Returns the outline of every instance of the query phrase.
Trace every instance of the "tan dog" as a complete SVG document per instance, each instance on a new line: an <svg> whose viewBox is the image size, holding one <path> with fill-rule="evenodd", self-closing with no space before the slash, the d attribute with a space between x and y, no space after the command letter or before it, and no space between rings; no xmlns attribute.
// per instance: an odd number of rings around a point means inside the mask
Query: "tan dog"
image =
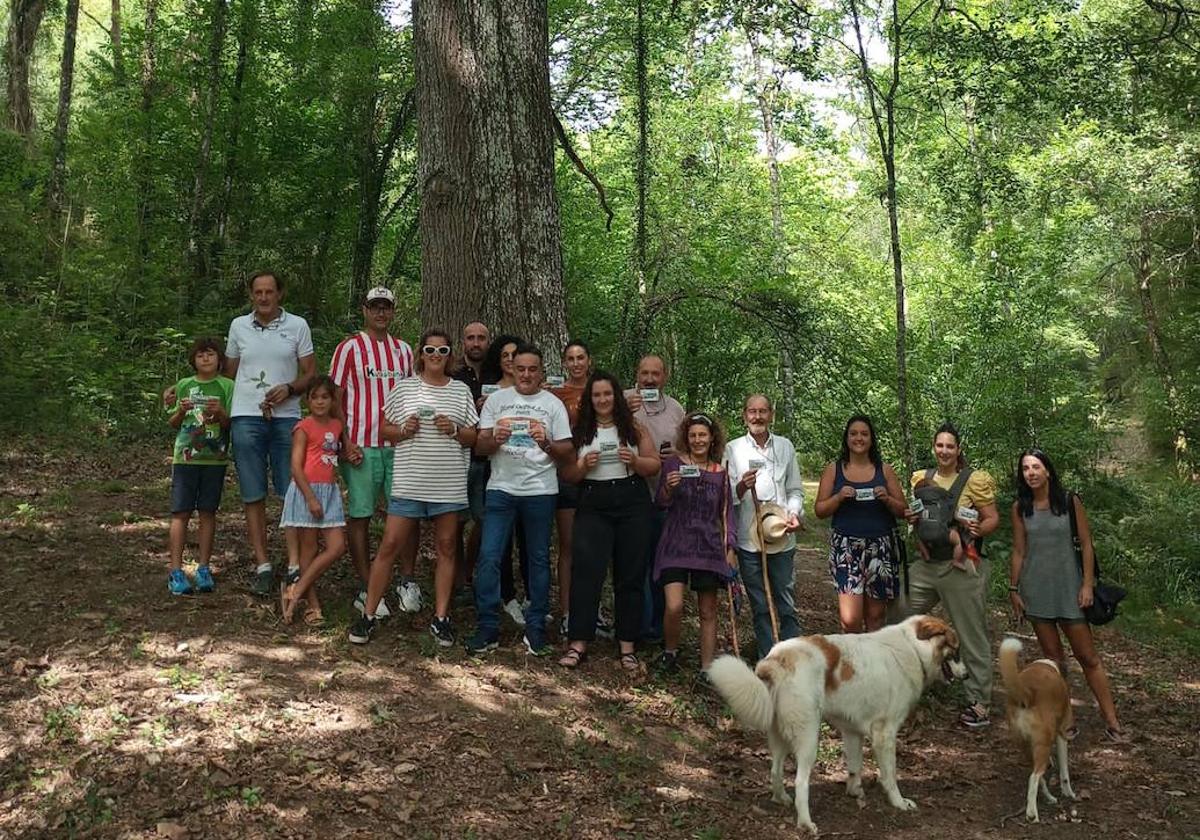
<svg viewBox="0 0 1200 840"><path fill-rule="evenodd" d="M958 640L954 631L941 619L920 615L869 634L819 635L782 641L752 670L739 657L721 656L707 670L713 684L743 725L766 732L772 758L771 775L772 800L791 805L783 780L783 764L789 752L796 758L795 803L798 827L818 832L810 816L808 797L809 777L817 755L821 719L840 729L848 775L846 793L862 801L863 737L870 737L879 770L879 782L892 806L901 810L916 810L916 804L902 796L896 781L896 734L927 686L944 678L963 677L967 671L958 658Z"/></svg>
<svg viewBox="0 0 1200 840"><path fill-rule="evenodd" d="M1050 792L1044 776L1050 764L1051 748L1055 746L1061 785L1061 795L1069 799L1076 799L1069 777L1066 734L1073 724L1068 685L1055 662L1048 659L1037 660L1022 670L1018 670L1018 656L1022 649L1022 642L1010 636L1001 644L999 656L999 669L1007 691L1007 721L1014 738L1028 747L1032 760L1032 768L1027 787L1026 817L1029 822L1039 822L1037 797L1039 790L1049 804L1058 802Z"/></svg>

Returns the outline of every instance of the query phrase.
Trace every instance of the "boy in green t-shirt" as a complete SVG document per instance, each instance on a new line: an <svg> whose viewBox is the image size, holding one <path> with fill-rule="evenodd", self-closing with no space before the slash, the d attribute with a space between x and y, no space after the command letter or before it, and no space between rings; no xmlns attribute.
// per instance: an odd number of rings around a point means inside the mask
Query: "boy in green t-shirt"
<svg viewBox="0 0 1200 840"><path fill-rule="evenodd" d="M209 566L214 540L216 514L221 500L230 450L229 417L234 382L220 375L225 363L225 354L220 340L213 337L200 337L195 340L189 353L189 363L196 373L179 381L174 388L174 397L167 407L170 425L177 430L173 455L171 501L169 591L176 595L191 594L192 586L181 566L189 521L193 511L199 511L199 562L195 577L196 589L201 592L211 592L215 585Z"/></svg>

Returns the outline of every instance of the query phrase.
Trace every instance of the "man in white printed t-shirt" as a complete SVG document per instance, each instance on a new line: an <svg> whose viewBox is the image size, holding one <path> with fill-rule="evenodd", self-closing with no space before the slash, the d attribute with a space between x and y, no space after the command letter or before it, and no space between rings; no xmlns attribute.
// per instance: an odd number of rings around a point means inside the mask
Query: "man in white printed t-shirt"
<svg viewBox="0 0 1200 840"><path fill-rule="evenodd" d="M550 653L545 630L550 588L549 544L557 497L557 465L572 460L574 453L568 416L562 400L542 388L542 351L528 344L517 348L513 362L516 385L493 393L483 406L475 449L477 454L490 457L491 475L487 486L481 545L474 578L477 620L476 633L465 645L471 653L483 653L497 648L501 602L500 563L515 522L520 518L529 557L530 603L525 613L525 647L528 652L541 657Z"/></svg>
<svg viewBox="0 0 1200 840"><path fill-rule="evenodd" d="M315 372L315 357L310 329L305 319L282 309L283 282L272 270L252 273L246 283L253 306L252 312L232 320L226 344L226 375L234 381L231 415L231 442L245 514L249 541L255 556L256 572L250 588L255 595L268 596L275 590L273 570L268 557L265 502L269 462L275 493L282 497L291 481L292 429L301 417L300 398ZM299 577L297 536L293 529L286 530L290 576Z"/></svg>

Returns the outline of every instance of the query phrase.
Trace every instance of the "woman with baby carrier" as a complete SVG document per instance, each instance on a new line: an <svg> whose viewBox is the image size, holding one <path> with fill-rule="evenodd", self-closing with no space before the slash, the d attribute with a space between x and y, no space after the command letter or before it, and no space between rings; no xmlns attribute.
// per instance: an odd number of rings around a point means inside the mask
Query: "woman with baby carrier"
<svg viewBox="0 0 1200 840"><path fill-rule="evenodd" d="M1059 629L1065 635L1099 706L1106 725L1105 737L1118 744L1129 740L1119 723L1107 675L1098 655L1091 630L1082 610L1090 606L1094 597L1095 563L1088 517L1079 497L1064 490L1052 462L1042 450L1028 449L1018 459L1015 480L1017 499L1012 508L1013 543L1009 592L1016 619L1029 618L1044 656L1058 663L1065 674L1066 661ZM1082 556L1076 558L1073 534L1077 533Z"/></svg>
<svg viewBox="0 0 1200 840"><path fill-rule="evenodd" d="M915 497L904 514L914 526L921 554L910 567L906 598L910 613L928 613L941 602L960 639L960 656L969 673L963 682L968 702L958 721L970 729L986 727L990 723L988 707L992 684L992 663L986 608L989 563L982 553L982 538L995 531L999 523L995 481L987 472L968 468L957 428L946 422L935 433L933 447L936 466L914 472L910 478Z"/></svg>
<svg viewBox="0 0 1200 840"><path fill-rule="evenodd" d="M869 417L860 414L850 417L844 429L838 459L826 466L821 477L814 510L820 519L832 516L829 565L838 593L838 608L842 631L846 633L872 632L884 626L888 604L899 595L900 561L893 537L896 519L905 512L906 500L900 482L892 468L882 461L874 427Z"/></svg>

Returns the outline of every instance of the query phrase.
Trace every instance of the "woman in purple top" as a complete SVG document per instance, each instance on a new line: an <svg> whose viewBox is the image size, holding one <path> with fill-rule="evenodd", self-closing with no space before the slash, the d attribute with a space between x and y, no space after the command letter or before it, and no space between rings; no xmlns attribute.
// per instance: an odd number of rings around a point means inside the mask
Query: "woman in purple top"
<svg viewBox="0 0 1200 840"><path fill-rule="evenodd" d="M728 477L721 465L726 437L719 425L704 414L695 413L687 416L681 423L674 446L679 455L664 457L658 487L656 501L667 513L655 558L654 579L665 587L664 650L658 661L658 668L666 673L677 669L685 586L689 584L697 594L700 622L700 654L702 671L712 662L716 648L718 591L727 586L736 565L734 550L736 527Z"/></svg>

